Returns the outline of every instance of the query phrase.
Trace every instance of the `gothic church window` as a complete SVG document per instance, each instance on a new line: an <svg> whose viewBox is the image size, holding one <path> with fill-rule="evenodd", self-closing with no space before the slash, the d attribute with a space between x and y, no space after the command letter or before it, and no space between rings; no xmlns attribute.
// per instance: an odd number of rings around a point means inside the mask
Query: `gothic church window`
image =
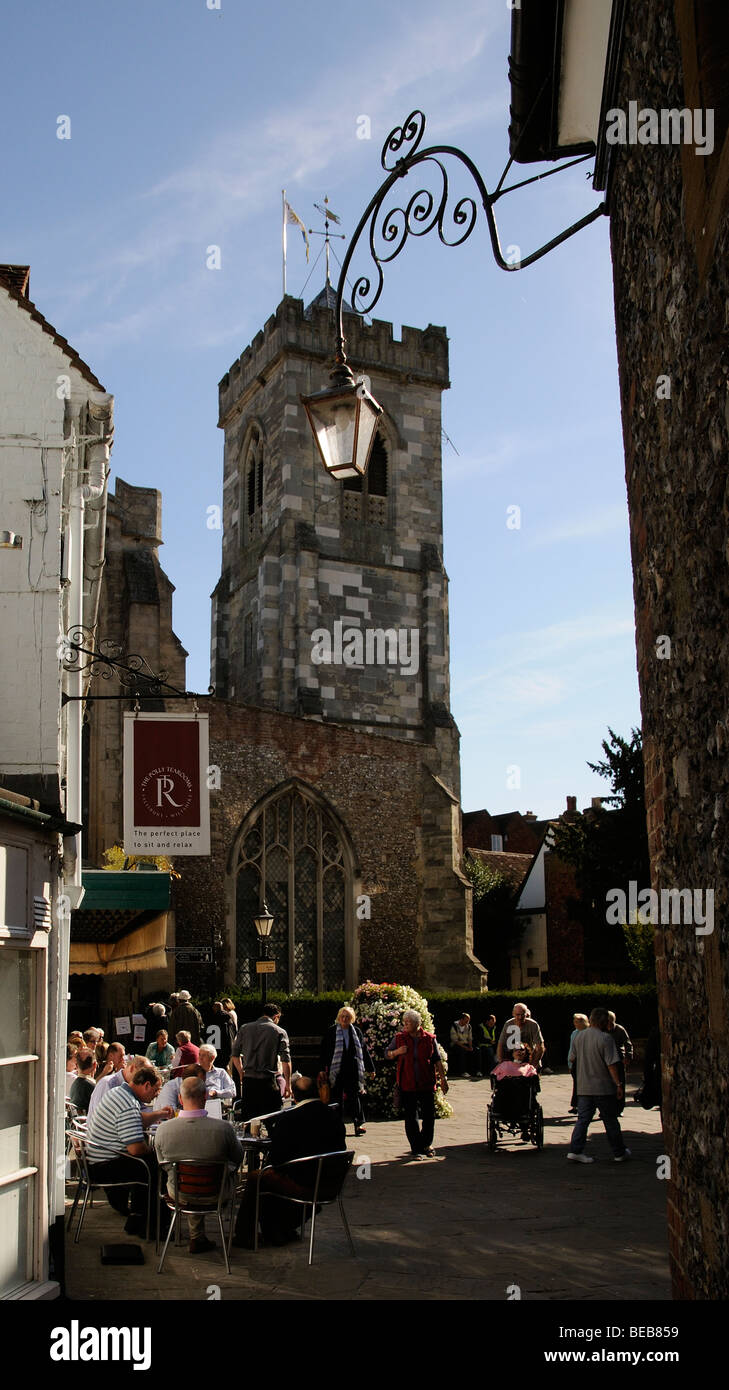
<svg viewBox="0 0 729 1390"><path fill-rule="evenodd" d="M255 971L258 944L253 919L265 901L275 918L270 941L270 955L276 962L276 988L282 992L335 990L345 986L345 931L348 888L345 846L335 819L302 788L288 786L265 804L244 827L237 868L236 895L236 978L242 988L256 989L258 982Z"/></svg>
<svg viewBox="0 0 729 1390"><path fill-rule="evenodd" d="M342 504L344 520L365 521L372 525L386 526L388 521L388 459L386 447L379 432L375 438L368 468L365 478L347 478L343 480Z"/></svg>
<svg viewBox="0 0 729 1390"><path fill-rule="evenodd" d="M243 474L245 497L244 514L245 518L244 535L246 540L250 541L261 534L262 526L263 491L263 441L260 431L254 427L247 448Z"/></svg>

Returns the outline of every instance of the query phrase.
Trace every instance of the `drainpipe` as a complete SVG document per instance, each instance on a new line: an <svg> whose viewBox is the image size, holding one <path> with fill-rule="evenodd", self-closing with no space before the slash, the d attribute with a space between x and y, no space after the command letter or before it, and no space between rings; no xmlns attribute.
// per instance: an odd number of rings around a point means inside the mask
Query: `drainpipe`
<svg viewBox="0 0 729 1390"><path fill-rule="evenodd" d="M64 578L67 589L66 622L68 632L84 624L84 541L86 505L104 495L110 453L109 442L100 439L86 444L82 463L80 442L75 443L75 481L70 493L66 528ZM57 965L58 977L56 1089L59 1097L64 1095L67 1024L67 1006L70 953L70 912L79 906L83 896L82 875L82 838L80 833L63 838L64 868L62 898L59 904L59 923ZM65 691L72 698L64 707L66 758L65 772L66 780L65 819L71 823L82 824L82 737L84 674L80 669L65 672ZM60 1161L57 1168L56 1197L56 1215L62 1215L65 1205L65 1175L63 1165ZM56 1115L56 1154L64 1153L64 1107L60 1102ZM86 482L78 481L85 473Z"/></svg>
<svg viewBox="0 0 729 1390"><path fill-rule="evenodd" d="M86 446L85 470L88 481L75 485L70 494L68 529L69 554L68 569L69 588L68 605L68 630L83 626L84 614L84 537L86 504L103 496L109 461L109 444L100 441ZM82 734L83 713L81 700L77 699L67 705L66 820L80 824L82 819ZM81 838L80 834L74 837L75 851L71 849L71 841L66 841L65 851L75 855L72 883L81 890L81 869L82 865ZM80 669L68 673L68 695L83 696L84 676ZM77 480L82 470L80 466L77 470Z"/></svg>

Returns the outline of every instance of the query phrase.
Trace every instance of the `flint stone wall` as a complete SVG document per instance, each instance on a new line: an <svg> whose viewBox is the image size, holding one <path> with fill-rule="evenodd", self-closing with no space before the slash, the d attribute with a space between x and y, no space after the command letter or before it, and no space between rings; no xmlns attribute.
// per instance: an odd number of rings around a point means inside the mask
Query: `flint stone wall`
<svg viewBox="0 0 729 1390"><path fill-rule="evenodd" d="M656 928L657 975L663 1042L664 1129L673 1172L667 1187L670 1253L676 1298L723 1299L729 1294L729 1185L725 1141L729 1094L729 1039L727 1031L727 908L729 873L729 486L726 478L729 455L729 225L724 202L711 255L693 237L706 237L708 220L697 216L696 191L715 171L689 148L640 145L619 150L611 199L611 221L618 345L637 626L637 651L644 734L646 792L653 887L715 890L714 932L698 937L692 924L667 924ZM673 6L651 1L629 9L618 104L624 110L631 99L655 109L688 105ZM670 399L656 400L657 377L670 376ZM658 638L670 636L670 657L658 657Z"/></svg>

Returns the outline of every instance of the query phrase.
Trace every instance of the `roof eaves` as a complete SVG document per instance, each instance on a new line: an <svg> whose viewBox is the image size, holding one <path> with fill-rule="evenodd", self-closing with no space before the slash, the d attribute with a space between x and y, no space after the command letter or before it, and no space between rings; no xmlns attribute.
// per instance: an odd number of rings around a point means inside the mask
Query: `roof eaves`
<svg viewBox="0 0 729 1390"><path fill-rule="evenodd" d="M511 42L509 58L510 104L509 142L510 154L516 163L554 162L564 158L594 152L595 146L593 141L559 146L558 125L563 25L565 0L520 0L520 4L512 9Z"/></svg>
<svg viewBox="0 0 729 1390"><path fill-rule="evenodd" d="M76 351L42 314L28 297L18 292L10 277L0 271L0 285L6 292L52 339L68 358L70 362L97 390L106 393L106 389Z"/></svg>

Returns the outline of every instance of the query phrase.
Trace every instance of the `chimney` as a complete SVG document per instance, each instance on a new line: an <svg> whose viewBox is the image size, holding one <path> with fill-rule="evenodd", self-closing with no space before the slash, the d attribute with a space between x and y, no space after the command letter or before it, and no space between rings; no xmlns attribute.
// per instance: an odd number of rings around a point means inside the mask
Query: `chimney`
<svg viewBox="0 0 729 1390"><path fill-rule="evenodd" d="M26 266L7 264L0 264L0 280L12 289L22 298L29 298L29 287L30 267Z"/></svg>
<svg viewBox="0 0 729 1390"><path fill-rule="evenodd" d="M568 812L576 812L576 803L577 799L576 796L567 796L566 800Z"/></svg>
<svg viewBox="0 0 729 1390"><path fill-rule="evenodd" d="M536 821L537 817L535 812L528 811L523 814L523 819L527 821Z"/></svg>

